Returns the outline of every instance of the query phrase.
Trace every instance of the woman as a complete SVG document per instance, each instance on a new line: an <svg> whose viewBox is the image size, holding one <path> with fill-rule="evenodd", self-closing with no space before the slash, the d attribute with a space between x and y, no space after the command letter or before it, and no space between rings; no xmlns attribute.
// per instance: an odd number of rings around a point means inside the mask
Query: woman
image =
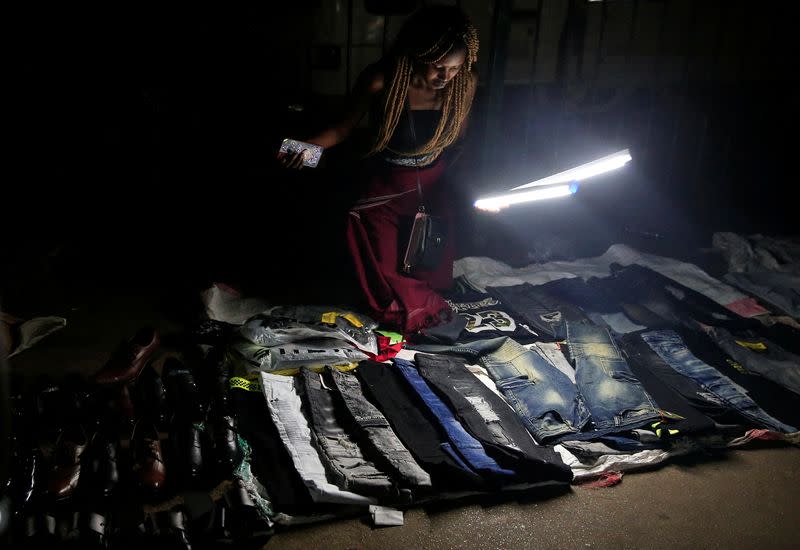
<svg viewBox="0 0 800 550"><path fill-rule="evenodd" d="M436 6L422 9L411 16L401 30L388 56L363 71L355 86L350 110L340 123L304 141L329 148L345 140L364 115L369 114L374 142L363 164L362 179L365 186L361 198L349 213L347 239L360 285L374 317L381 323L394 326L407 335L451 319L452 311L437 291L451 287L455 233L450 229L443 260L436 270L410 276L401 272L400 259L407 236L402 229L405 220L413 218L420 205L417 183L417 173L428 213L445 217L452 229L451 205L443 179L449 160L444 152L464 134L477 80L473 68L478 52L477 32L463 11L455 7ZM295 168L302 167L302 153L283 157L284 166Z"/></svg>

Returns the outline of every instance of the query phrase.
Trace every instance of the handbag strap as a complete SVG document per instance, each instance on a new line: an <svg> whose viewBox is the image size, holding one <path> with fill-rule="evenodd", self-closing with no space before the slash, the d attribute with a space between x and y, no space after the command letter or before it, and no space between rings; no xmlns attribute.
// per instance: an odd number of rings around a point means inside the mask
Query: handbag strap
<svg viewBox="0 0 800 550"><path fill-rule="evenodd" d="M419 201L419 212L423 213L426 211L425 207L423 194L421 184L419 169L416 156L412 156L412 157L416 171L416 178ZM408 119L415 152L418 146L415 128L412 116L412 112L410 104L410 100L407 95L406 100L406 105L408 113Z"/></svg>

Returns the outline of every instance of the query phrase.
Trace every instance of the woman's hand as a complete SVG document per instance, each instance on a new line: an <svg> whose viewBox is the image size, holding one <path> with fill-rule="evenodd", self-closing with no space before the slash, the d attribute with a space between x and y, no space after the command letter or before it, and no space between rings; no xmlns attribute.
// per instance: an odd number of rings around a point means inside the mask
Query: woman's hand
<svg viewBox="0 0 800 550"><path fill-rule="evenodd" d="M307 148L303 150L295 152L279 152L277 159L284 168L300 170L304 167L304 160L308 152Z"/></svg>

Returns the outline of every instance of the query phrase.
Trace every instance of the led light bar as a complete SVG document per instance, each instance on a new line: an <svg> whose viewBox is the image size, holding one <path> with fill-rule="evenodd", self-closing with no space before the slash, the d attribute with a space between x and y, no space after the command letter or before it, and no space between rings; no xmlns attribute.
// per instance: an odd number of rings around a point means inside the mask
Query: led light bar
<svg viewBox="0 0 800 550"><path fill-rule="evenodd" d="M578 184L574 182L572 184L566 185L567 184L515 193L510 193L479 199L474 204L475 208L490 211L498 211L511 205L538 200L548 199L570 195L578 191Z"/></svg>
<svg viewBox="0 0 800 550"><path fill-rule="evenodd" d="M576 181L580 182L593 176L622 167L632 159L628 149L625 149L612 154L579 166L520 186L514 187L511 191L538 186L551 185Z"/></svg>

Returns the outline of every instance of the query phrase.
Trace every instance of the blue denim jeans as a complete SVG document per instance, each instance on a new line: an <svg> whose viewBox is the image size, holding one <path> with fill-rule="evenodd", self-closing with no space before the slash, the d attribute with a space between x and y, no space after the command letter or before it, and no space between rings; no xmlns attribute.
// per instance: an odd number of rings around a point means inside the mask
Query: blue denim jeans
<svg viewBox="0 0 800 550"><path fill-rule="evenodd" d="M650 420L659 418L658 407L631 372L612 339L607 329L589 324L567 322L565 328L569 350L576 367L576 383L572 383L567 376L541 356L506 338L479 341L455 346L411 346L415 349L436 353L454 353L467 356L479 361L487 370L505 397L537 440L595 438L609 433L628 430L647 424Z"/></svg>
<svg viewBox="0 0 800 550"><path fill-rule="evenodd" d="M774 430L789 433L797 431L797 429L784 423L770 415L751 399L745 390L711 366L703 362L692 354L678 334L671 330L658 330L643 333L642 338L662 359L678 372L690 378L702 386L706 391L715 396L724 403L756 423Z"/></svg>
<svg viewBox="0 0 800 550"><path fill-rule="evenodd" d="M436 395L411 362L396 358L392 362L426 405L444 430L453 445L468 465L475 471L490 478L504 477L510 479L518 475L515 471L501 467L493 458L489 457L480 442L470 434L466 430L443 401Z"/></svg>
<svg viewBox="0 0 800 550"><path fill-rule="evenodd" d="M450 353L462 355L478 362L485 367L503 395L521 419L524 425L538 441L559 437L579 432L589 422L589 411L580 392L568 377L541 355L529 350L510 338L501 337L487 340L480 340L455 346L413 345L413 349L434 353Z"/></svg>
<svg viewBox="0 0 800 550"><path fill-rule="evenodd" d="M631 429L645 425L649 420L661 418L658 407L654 400L645 390L642 384L633 374L607 329L593 325L567 322L566 326L567 340L570 355L576 367L576 383L591 413L592 430L586 434L594 437L616 431Z"/></svg>

